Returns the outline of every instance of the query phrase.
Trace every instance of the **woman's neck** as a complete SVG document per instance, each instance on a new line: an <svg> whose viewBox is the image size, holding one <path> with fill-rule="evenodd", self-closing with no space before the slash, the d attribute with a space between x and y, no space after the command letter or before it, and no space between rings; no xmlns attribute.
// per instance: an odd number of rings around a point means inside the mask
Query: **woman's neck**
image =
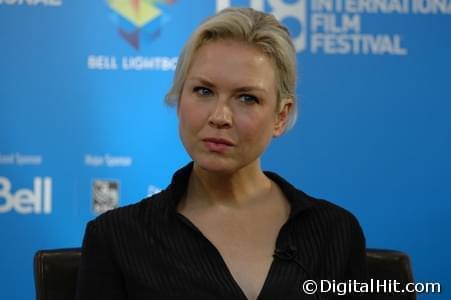
<svg viewBox="0 0 451 300"><path fill-rule="evenodd" d="M193 170L190 177L185 201L190 201L189 205L199 206L226 206L232 208L238 208L250 205L263 196L268 195L271 191L271 182L264 174L261 169L259 160L231 174L227 173L213 172L203 169L194 162Z"/></svg>

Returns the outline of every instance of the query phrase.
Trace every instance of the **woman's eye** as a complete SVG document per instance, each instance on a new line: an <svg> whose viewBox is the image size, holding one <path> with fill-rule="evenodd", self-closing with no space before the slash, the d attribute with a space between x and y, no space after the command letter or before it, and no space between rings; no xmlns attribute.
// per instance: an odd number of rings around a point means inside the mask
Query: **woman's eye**
<svg viewBox="0 0 451 300"><path fill-rule="evenodd" d="M258 105L259 101L258 98L254 96L246 94L244 94L239 96L240 101L241 101L247 104L252 104L257 103Z"/></svg>
<svg viewBox="0 0 451 300"><path fill-rule="evenodd" d="M203 87L196 87L192 90L196 93L201 96L208 96L212 94L212 91L210 89Z"/></svg>

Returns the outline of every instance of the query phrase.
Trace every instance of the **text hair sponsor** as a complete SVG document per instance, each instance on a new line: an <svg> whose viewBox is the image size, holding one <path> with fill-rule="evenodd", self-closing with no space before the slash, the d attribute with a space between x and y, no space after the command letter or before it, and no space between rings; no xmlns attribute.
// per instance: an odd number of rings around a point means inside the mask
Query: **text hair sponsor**
<svg viewBox="0 0 451 300"><path fill-rule="evenodd" d="M7 177L0 177L0 213L6 213L13 210L20 214L50 214L52 211L52 179L49 177L35 177L33 181L33 189L22 188L12 192L12 183Z"/></svg>
<svg viewBox="0 0 451 300"><path fill-rule="evenodd" d="M131 167L133 162L133 158L130 156L114 156L110 154L107 153L102 155L86 154L84 157L84 163L86 166L93 167L111 167L109 168L118 167Z"/></svg>

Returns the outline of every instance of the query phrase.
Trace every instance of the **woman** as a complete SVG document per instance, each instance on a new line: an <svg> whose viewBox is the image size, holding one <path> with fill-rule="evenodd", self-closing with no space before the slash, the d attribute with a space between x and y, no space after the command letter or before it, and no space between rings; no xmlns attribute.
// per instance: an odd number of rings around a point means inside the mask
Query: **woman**
<svg viewBox="0 0 451 300"><path fill-rule="evenodd" d="M326 201L315 199L298 190L274 173L261 171L260 158L273 137L279 136L294 123L296 114L295 84L296 80L295 51L286 29L272 16L249 9L226 9L202 24L187 43L178 62L174 83L166 101L177 106L180 137L193 162L176 172L167 189L139 203L108 212L88 224L83 245L83 253L79 279L78 299L325 299L326 295L307 295L301 290L302 283L308 279L359 280L365 278L365 241L357 220L348 212Z"/></svg>

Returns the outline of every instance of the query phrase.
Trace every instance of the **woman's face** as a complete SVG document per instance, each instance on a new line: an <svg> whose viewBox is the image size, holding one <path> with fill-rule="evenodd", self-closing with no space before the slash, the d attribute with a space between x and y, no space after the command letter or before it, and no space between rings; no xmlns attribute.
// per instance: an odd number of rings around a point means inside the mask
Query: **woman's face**
<svg viewBox="0 0 451 300"><path fill-rule="evenodd" d="M277 112L277 96L275 71L270 59L258 50L250 46L240 42L228 40L220 40L207 43L200 48L194 56L183 87L178 109L180 136L185 147L194 162L202 168L207 170L231 173L251 164L258 163L259 158L273 136L279 135L283 132L284 122L290 107L289 103L281 112Z"/></svg>

